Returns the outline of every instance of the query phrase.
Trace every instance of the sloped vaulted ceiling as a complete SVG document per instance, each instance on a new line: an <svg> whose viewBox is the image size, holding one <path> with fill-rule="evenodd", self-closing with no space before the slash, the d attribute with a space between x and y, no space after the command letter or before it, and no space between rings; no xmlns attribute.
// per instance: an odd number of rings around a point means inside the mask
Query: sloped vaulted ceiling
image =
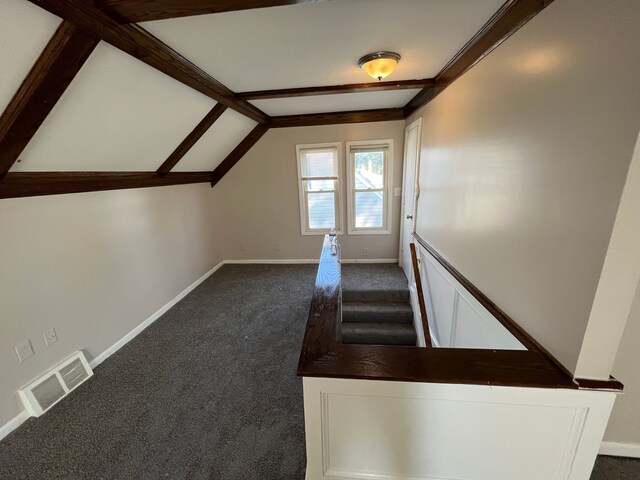
<svg viewBox="0 0 640 480"><path fill-rule="evenodd" d="M200 0L13 0L0 3L0 62L2 74L0 96L0 198L9 197L211 181L216 183L269 128L400 119L430 100L551 1L547 0L425 0L336 0L330 1L238 0L212 1ZM397 71L385 82L369 82L355 63L362 54L381 49L398 51L404 56Z"/></svg>
<svg viewBox="0 0 640 480"><path fill-rule="evenodd" d="M14 165L12 171L154 171L200 119L215 105L215 101L125 54L101 41L21 155L21 162ZM215 166L210 162L209 171Z"/></svg>

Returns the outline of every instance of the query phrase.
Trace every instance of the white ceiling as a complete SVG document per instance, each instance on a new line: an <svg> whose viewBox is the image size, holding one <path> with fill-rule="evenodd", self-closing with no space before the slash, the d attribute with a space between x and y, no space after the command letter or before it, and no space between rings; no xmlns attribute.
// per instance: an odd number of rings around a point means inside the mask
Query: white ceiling
<svg viewBox="0 0 640 480"><path fill-rule="evenodd" d="M398 51L403 57L390 80L415 79L433 77L503 4L503 0L334 0L326 2L258 9L146 22L141 25L235 92L367 82L372 80L356 66L359 56L378 50Z"/></svg>
<svg viewBox="0 0 640 480"><path fill-rule="evenodd" d="M55 106L20 157L20 163L15 163L11 171L155 171L215 104L213 100L102 42L97 47Z"/></svg>
<svg viewBox="0 0 640 480"><path fill-rule="evenodd" d="M312 113L318 113L400 107L404 105L420 91L419 89L409 89L407 90L397 90L373 92L364 92L345 94L273 99L261 100L252 100L251 102L270 116Z"/></svg>
<svg viewBox="0 0 640 480"><path fill-rule="evenodd" d="M230 109L227 109L224 113L187 153L175 167L172 171L213 171L227 156L258 123Z"/></svg>
<svg viewBox="0 0 640 480"><path fill-rule="evenodd" d="M505 0L333 0L325 2L199 16L144 23L144 27L236 92L272 89L356 83L371 81L355 64L360 56L375 50L388 49L400 52L403 58L389 81L433 77L495 12ZM10 171L155 171L215 104L212 100L103 42L98 45ZM0 0L0 112L5 108L59 24L60 19L24 0ZM419 91L415 89L251 101L259 108L272 116L367 109L401 107ZM229 109L177 164L175 171L212 171L254 127L255 122Z"/></svg>
<svg viewBox="0 0 640 480"><path fill-rule="evenodd" d="M25 0L0 0L0 113L4 110L53 34L62 20Z"/></svg>

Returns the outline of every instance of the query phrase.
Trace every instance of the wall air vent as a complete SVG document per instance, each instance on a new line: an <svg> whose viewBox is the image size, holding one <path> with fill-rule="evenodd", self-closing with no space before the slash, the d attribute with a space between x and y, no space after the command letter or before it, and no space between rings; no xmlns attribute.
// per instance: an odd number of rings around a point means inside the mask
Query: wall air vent
<svg viewBox="0 0 640 480"><path fill-rule="evenodd" d="M76 388L93 375L93 373L83 353L77 352L65 360L46 372L24 387L19 392L25 407L32 416L40 416L61 400Z"/></svg>

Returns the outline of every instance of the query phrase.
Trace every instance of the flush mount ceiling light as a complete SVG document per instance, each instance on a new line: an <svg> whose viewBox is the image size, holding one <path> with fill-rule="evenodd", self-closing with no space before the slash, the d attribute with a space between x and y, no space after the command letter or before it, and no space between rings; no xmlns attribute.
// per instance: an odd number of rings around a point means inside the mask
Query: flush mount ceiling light
<svg viewBox="0 0 640 480"><path fill-rule="evenodd" d="M358 65L372 77L380 80L390 75L396 67L401 57L398 53L386 51L379 51L364 56L359 59Z"/></svg>

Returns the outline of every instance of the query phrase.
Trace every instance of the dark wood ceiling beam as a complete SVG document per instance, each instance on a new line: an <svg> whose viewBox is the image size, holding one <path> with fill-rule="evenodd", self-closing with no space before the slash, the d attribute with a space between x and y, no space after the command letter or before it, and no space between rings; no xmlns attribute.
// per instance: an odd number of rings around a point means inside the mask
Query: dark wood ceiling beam
<svg viewBox="0 0 640 480"><path fill-rule="evenodd" d="M226 110L228 108L221 104L217 104L213 108L194 129L172 153L156 172L160 175L167 175L189 150L206 132Z"/></svg>
<svg viewBox="0 0 640 480"><path fill-rule="evenodd" d="M64 21L57 29L14 96L0 117L0 177L5 176L48 115L98 43L100 39L79 29L71 23Z"/></svg>
<svg viewBox="0 0 640 480"><path fill-rule="evenodd" d="M405 116L409 115L430 101L468 70L480 61L510 36L551 3L554 0L508 0L476 34L451 60L435 77L435 86L425 88L404 106Z"/></svg>
<svg viewBox="0 0 640 480"><path fill-rule="evenodd" d="M421 89L433 86L435 82L434 79L423 79L419 80L412 80L375 82L327 86L309 87L259 91L238 93L237 97L244 100L257 100L311 96L353 93L372 92L407 89Z"/></svg>
<svg viewBox="0 0 640 480"><path fill-rule="evenodd" d="M212 187L216 185L235 165L258 141L269 129L269 126L264 124L258 124L241 142L216 168L212 173L211 184Z"/></svg>
<svg viewBox="0 0 640 480"><path fill-rule="evenodd" d="M274 128L326 125L353 123L378 122L405 119L403 108L388 108L386 109L379 109L355 111L337 112L279 116L271 117L270 126Z"/></svg>
<svg viewBox="0 0 640 480"><path fill-rule="evenodd" d="M241 10L307 3L311 3L318 0L99 0L98 4L103 8L115 13L125 21L132 22L139 22L172 18L197 15L227 12Z"/></svg>
<svg viewBox="0 0 640 480"><path fill-rule="evenodd" d="M8 198L64 194L110 190L152 187L199 183L209 183L212 178L211 172L176 172L161 176L154 172L38 172L36 173L8 173L0 182L0 198Z"/></svg>
<svg viewBox="0 0 640 480"><path fill-rule="evenodd" d="M434 84L434 85L423 89L415 96L404 106L403 110L405 117L409 116L413 112L429 102L439 94L444 88L441 83L440 85Z"/></svg>
<svg viewBox="0 0 640 480"><path fill-rule="evenodd" d="M268 121L266 114L246 101L237 98L232 91L162 42L137 25L122 25L102 11L90 0L30 0L31 2L93 34L117 48L190 87L214 99L218 102L241 113L259 122Z"/></svg>

